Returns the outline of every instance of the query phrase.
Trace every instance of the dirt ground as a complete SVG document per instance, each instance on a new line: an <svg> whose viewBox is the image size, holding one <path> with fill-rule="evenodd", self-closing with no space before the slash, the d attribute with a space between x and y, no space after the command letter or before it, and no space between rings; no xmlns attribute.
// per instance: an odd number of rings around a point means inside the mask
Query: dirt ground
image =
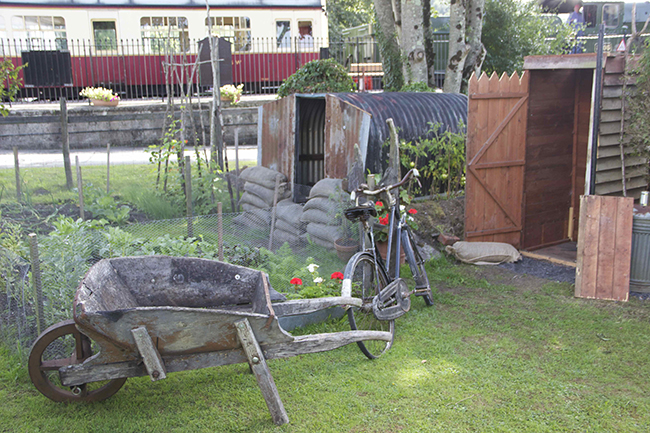
<svg viewBox="0 0 650 433"><path fill-rule="evenodd" d="M410 206L414 208L418 211L416 219L419 227L416 232L422 239L430 242L434 239L441 233L457 236L461 239L464 237L464 222L465 200L464 196L452 198L430 199L414 201Z"/></svg>

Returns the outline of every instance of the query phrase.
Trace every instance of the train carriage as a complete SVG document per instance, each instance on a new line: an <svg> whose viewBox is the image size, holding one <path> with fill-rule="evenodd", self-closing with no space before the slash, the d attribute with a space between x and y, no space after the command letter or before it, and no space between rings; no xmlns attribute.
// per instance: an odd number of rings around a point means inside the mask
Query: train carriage
<svg viewBox="0 0 650 433"><path fill-rule="evenodd" d="M10 57L16 65L29 63L23 72L24 85L23 96L55 97L63 89L69 89L65 94L71 96L83 87L101 85L111 88L127 96L155 96L165 93L164 63L193 64L210 30L228 44L232 69L232 83L245 83L247 90L274 88L306 62L319 58L322 50L328 46L328 25L324 0L210 0L210 16L208 21L205 2L191 0L0 0L0 55ZM192 84L200 85L200 75L196 74ZM188 73L183 80L190 79Z"/></svg>

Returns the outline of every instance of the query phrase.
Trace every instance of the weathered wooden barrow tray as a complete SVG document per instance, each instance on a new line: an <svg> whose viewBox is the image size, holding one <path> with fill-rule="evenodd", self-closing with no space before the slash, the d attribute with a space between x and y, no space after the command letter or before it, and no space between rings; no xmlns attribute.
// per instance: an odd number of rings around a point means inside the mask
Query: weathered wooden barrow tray
<svg viewBox="0 0 650 433"><path fill-rule="evenodd" d="M289 421L265 360L331 350L353 342L372 340L391 341L390 332L368 331L350 331L293 337L281 328L277 317L309 313L334 306L361 306L361 300L349 297L337 297L279 302L285 298L271 288L263 272L215 261L201 259L149 256L101 260L92 267L81 282L74 301L73 320L64 321L49 328L38 337L30 353L29 364L30 377L39 391L54 401L98 401L109 397L118 391L128 377L149 375L152 381L164 379L168 373L238 363L248 362L257 380L275 423L280 425Z"/></svg>

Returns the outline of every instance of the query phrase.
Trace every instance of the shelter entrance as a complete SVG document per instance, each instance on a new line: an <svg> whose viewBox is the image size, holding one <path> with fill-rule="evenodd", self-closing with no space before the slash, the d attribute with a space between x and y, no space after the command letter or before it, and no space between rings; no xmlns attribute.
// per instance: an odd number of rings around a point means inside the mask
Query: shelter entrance
<svg viewBox="0 0 650 433"><path fill-rule="evenodd" d="M325 99L321 97L315 98L296 97L297 124L295 139L295 159L294 202L305 202L313 185L325 177L324 157L325 151Z"/></svg>

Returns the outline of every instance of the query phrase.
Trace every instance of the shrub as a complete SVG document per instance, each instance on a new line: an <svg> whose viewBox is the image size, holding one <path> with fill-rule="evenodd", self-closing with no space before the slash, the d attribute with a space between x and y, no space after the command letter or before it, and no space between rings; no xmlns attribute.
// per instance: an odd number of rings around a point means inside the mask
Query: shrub
<svg viewBox="0 0 650 433"><path fill-rule="evenodd" d="M355 90L355 83L349 75L344 67L333 59L327 59L325 60L315 60L306 64L285 80L278 90L278 97L284 97L294 93L324 93L349 92Z"/></svg>

